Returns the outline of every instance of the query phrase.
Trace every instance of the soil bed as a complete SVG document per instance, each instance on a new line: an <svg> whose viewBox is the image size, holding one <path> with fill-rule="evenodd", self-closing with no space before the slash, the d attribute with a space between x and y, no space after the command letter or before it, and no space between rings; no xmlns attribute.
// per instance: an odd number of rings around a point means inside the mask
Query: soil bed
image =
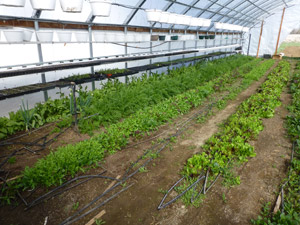
<svg viewBox="0 0 300 225"><path fill-rule="evenodd" d="M202 124L193 123L191 127L182 135L172 147L166 149L141 172L127 182L127 185L135 184L112 201L76 223L74 224L84 224L105 208L106 214L101 218L108 224L220 224L247 224L251 218L256 218L260 210L262 201L272 201L276 198L274 192L285 174L285 164L289 159L290 145L283 127L283 122L287 112L285 106L290 102L290 96L286 93L282 95L283 106L277 108L275 117L264 121L265 129L253 143L257 152L257 156L249 161L244 167L237 169L237 173L241 176L241 185L233 188L227 189L220 185L220 180L208 194L201 208L185 207L180 201L158 212L157 207L163 196L163 190L167 190L179 177L179 173L187 159L195 153L203 142L218 130L218 125L232 114L240 103L252 95L265 79L265 75L261 80L253 84L233 101L228 102L228 106L222 111L215 111L215 115L206 122ZM43 224L46 217L48 217L48 224L58 224L98 196L110 185L112 181L101 179L94 179L28 210L24 212L24 204L14 208L10 206L0 208L0 224ZM151 135L140 140L143 144L133 147L129 147L118 153L107 157L101 168L91 170L86 174L98 174L107 169L106 176L116 177L124 174L126 170L144 151L152 146L150 139L156 140L160 133L160 138L166 137L176 129L177 125L193 115L198 108L169 125L165 125ZM54 143L53 147L64 144L67 139L76 142L87 137L78 135L75 131L69 130ZM47 190L37 190L32 196L27 198L31 201L45 192ZM222 199L222 194L224 192L227 200L226 204ZM28 191L21 194L26 197L32 193ZM49 153L49 148L45 153Z"/></svg>

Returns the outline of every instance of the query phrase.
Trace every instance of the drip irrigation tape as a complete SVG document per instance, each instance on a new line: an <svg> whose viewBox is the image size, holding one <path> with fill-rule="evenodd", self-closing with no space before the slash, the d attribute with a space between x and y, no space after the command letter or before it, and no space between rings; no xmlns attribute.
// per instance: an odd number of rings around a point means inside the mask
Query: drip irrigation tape
<svg viewBox="0 0 300 225"><path fill-rule="evenodd" d="M69 223L71 220L84 211L100 199L108 193L113 190L117 187L121 185L120 184L123 182L119 182L117 183L107 190L105 191L101 194L95 198L89 203L85 206L76 212L71 216L69 217L64 221L59 225L63 225Z"/></svg>
<svg viewBox="0 0 300 225"><path fill-rule="evenodd" d="M211 185L207 188L206 193L207 193L216 182L220 176L222 174L219 173Z"/></svg>
<svg viewBox="0 0 300 225"><path fill-rule="evenodd" d="M0 141L0 146L3 142L4 144L5 142L15 140L23 137L32 133L34 133L40 130L48 127L54 124L55 123L57 122L52 122L54 123L50 123L43 126L34 130L30 131L27 132L21 135L5 140L1 142Z"/></svg>
<svg viewBox="0 0 300 225"><path fill-rule="evenodd" d="M34 206L38 204L45 199L53 197L55 197L51 195L55 192L54 196L58 195L56 192L60 189L78 180L84 179L88 179L87 180L80 182L80 184L81 184L95 178L101 178L106 179L119 181L118 179L110 177L105 176L101 176L107 171L104 171L97 175L88 175L77 177L73 179L68 181L52 190L45 194L39 197L31 202L26 209L27 210ZM70 189L78 186L79 184L78 182L78 184L74 185L71 187L70 187L65 190L59 192L60 194Z"/></svg>
<svg viewBox="0 0 300 225"><path fill-rule="evenodd" d="M6 156L2 157L4 156L0 157L1 158L3 158L8 157L0 163L0 168L2 168L9 160L11 158L17 155L18 152L23 151L21 150L26 150L34 154L38 153L39 152L44 150L47 144L48 146L49 142L51 144L57 138L69 129L72 126L69 126L54 137L46 142L45 139L46 138L50 135L48 134L43 137L37 139L37 142L43 139L44 139L44 143L43 145L39 145L39 146L43 147L41 149L34 151L27 147L26 146L19 149ZM24 145L30 144L35 143L33 142L31 143L24 143ZM19 155L24 155L22 154L18 154ZM37 145L33 145L36 146L38 146Z"/></svg>
<svg viewBox="0 0 300 225"><path fill-rule="evenodd" d="M196 196L194 195L196 194L192 193L190 201L192 203L198 198L203 191L204 189L204 185L202 185L201 189ZM193 189L194 193L196 191L196 187L199 185L195 185Z"/></svg>
<svg viewBox="0 0 300 225"><path fill-rule="evenodd" d="M126 171L123 175L123 177L122 175L123 179L128 175L129 171L139 163L139 161L143 159L143 158L157 147L163 143L159 143L153 146L153 147L145 151L145 153L136 160Z"/></svg>
<svg viewBox="0 0 300 225"><path fill-rule="evenodd" d="M0 167L1 169L3 165L4 166L9 160L11 158L18 152L24 149L25 148L21 148L21 149L16 150L9 155L8 156L5 160L0 163Z"/></svg>
<svg viewBox="0 0 300 225"><path fill-rule="evenodd" d="M203 177L200 177L191 185L185 190L174 198L168 202L164 204L163 205L164 201L170 192L185 178L183 177L179 180L169 189L167 193L162 200L159 206L158 205L158 210L160 210L166 207L174 202L181 197L192 188L197 184L204 178L205 178L205 176L201 176Z"/></svg>
<svg viewBox="0 0 300 225"><path fill-rule="evenodd" d="M206 187L209 175L209 169L208 169L205 176L205 180L203 189L203 193L206 194Z"/></svg>
<svg viewBox="0 0 300 225"><path fill-rule="evenodd" d="M72 220L67 222L63 222L59 225L68 225L73 223L88 215L104 205L119 195L123 192L127 190L135 184L132 184L122 189L118 192L114 194L110 197L105 200L96 206L85 213L81 215L76 218L76 217Z"/></svg>
<svg viewBox="0 0 300 225"><path fill-rule="evenodd" d="M285 186L289 183L290 179L290 173L292 169L290 166L288 176L288 180L282 185L281 190L281 211L283 214L284 210L284 190ZM290 164L292 164L294 157L295 151L296 141L294 141L292 145L292 151Z"/></svg>
<svg viewBox="0 0 300 225"><path fill-rule="evenodd" d="M18 196L22 201L25 205L26 207L28 204L26 201L19 192L18 190L17 193Z"/></svg>

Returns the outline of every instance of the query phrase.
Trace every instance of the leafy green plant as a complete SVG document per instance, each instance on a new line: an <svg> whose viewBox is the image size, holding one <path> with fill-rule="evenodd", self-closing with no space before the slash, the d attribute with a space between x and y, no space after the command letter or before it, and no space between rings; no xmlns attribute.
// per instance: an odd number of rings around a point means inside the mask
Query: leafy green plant
<svg viewBox="0 0 300 225"><path fill-rule="evenodd" d="M72 208L73 210L77 210L79 206L79 202L77 202L73 204Z"/></svg>
<svg viewBox="0 0 300 225"><path fill-rule="evenodd" d="M106 223L106 222L101 219L95 219L95 224L98 225L102 225Z"/></svg>
<svg viewBox="0 0 300 225"><path fill-rule="evenodd" d="M8 161L8 163L12 164L16 163L16 157L11 157Z"/></svg>
<svg viewBox="0 0 300 225"><path fill-rule="evenodd" d="M73 145L69 145L61 147L44 158L39 160L32 168L26 167L23 173L23 178L17 181L19 186L24 189L33 188L40 186L44 186L48 187L57 184L62 184L67 176L73 177L79 171L83 172L92 167L97 166L99 161L103 160L107 154L112 154L126 146L131 137L140 137L148 134L148 132L155 131L159 126L171 121L173 119L188 112L193 108L199 106L210 95L216 92L213 87L220 82L229 84L234 81L237 77L232 77L230 73L225 73L221 76L217 76L199 84L195 88L176 95L165 98L153 105L133 110L133 114L116 123L111 122L104 125L104 129L100 133L88 140ZM152 84L153 80L157 85L161 85L163 80L168 80L164 85L169 85L168 83L173 75L167 76L155 75L149 78L142 78L128 85L128 93L132 92L131 86L142 90L145 84ZM100 90L101 95L97 96L96 92L93 92L94 96L92 101L98 100L99 101L108 95L123 92L118 89L124 85L117 82L108 82L107 86ZM252 64L254 69L259 71L260 77L275 62L271 60L263 63L255 69L256 63ZM195 69L191 68L185 69L180 69L188 74L188 78L193 76L189 72ZM241 88L232 91L238 93L250 83L249 81L246 86L244 83ZM71 119L66 115L67 120L63 120L59 123L67 123ZM175 81L183 74L174 74ZM247 74L239 74L245 79L247 79ZM212 62L209 70L213 70L214 65ZM224 67L223 61L218 62ZM136 99L134 94L130 99ZM95 106L92 102L91 107Z"/></svg>
<svg viewBox="0 0 300 225"><path fill-rule="evenodd" d="M191 178L199 176L202 172L210 171L210 176L216 176L220 174L225 177L225 182L228 186L237 185L241 182L239 177L235 177L229 171L230 162L235 162L242 163L247 161L249 157L255 157L254 147L247 142L256 138L257 136L263 129L262 119L272 117L274 113L274 109L280 105L280 95L288 80L290 67L289 63L282 61L269 75L267 80L262 85L259 91L241 104L236 111L222 126L219 132L207 140L205 144L202 146L203 152L195 155L188 159L183 171L183 174ZM251 79L256 79L257 76L253 76L250 74Z"/></svg>
<svg viewBox="0 0 300 225"><path fill-rule="evenodd" d="M31 121L32 121L34 115L34 111L29 109L28 104L28 100L26 103L26 107L24 101L22 98L22 105L20 106L21 114L23 118L25 125L26 131L32 127L31 125Z"/></svg>

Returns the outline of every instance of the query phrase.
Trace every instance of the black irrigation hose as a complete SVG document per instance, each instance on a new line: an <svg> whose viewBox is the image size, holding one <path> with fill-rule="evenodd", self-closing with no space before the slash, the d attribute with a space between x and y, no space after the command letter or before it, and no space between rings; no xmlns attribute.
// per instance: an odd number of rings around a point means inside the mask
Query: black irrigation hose
<svg viewBox="0 0 300 225"><path fill-rule="evenodd" d="M78 185L88 181L95 178L100 178L119 181L118 179L110 177L105 176L101 176L107 171L104 171L97 175L90 175L80 176L68 181L52 190L45 194L39 197L31 202L26 209L27 210L34 206L38 204L45 199L47 199L55 196L58 195L56 192L60 189L78 180L84 179L88 179L84 181L83 181L68 188L63 191L60 191L59 194L78 186ZM55 193L54 196L51 194Z"/></svg>
<svg viewBox="0 0 300 225"><path fill-rule="evenodd" d="M159 154L170 142L171 138L176 137L178 137L181 133L185 132L183 128L188 124L188 122L195 118L201 113L205 110L203 109L196 113L181 126L181 130L178 130L176 133L155 146L153 146L150 150L146 151L143 155L139 157L139 159L128 168L122 177L124 177L119 182L109 189L105 191L100 195L98 196L85 206L74 214L61 223L61 225L68 224L75 222L80 219L92 212L92 211L88 211L88 212L76 218L76 216L80 214L108 193L110 192L119 186L127 180L132 177L137 173L150 162L154 159L151 156L145 163L132 173L128 175L129 171L141 160L150 152L156 147L160 146L165 141L164 145L154 154ZM179 198L195 185L202 179L206 176L204 176L189 187L184 193L180 193L182 194L176 197L178 198L174 200L174 199L169 202L168 205L175 201ZM206 116L212 108L216 103L213 103L206 107L207 111ZM102 206L102 202L101 204L92 209L93 211L96 209ZM121 192L116 193L120 195ZM166 207L167 205L163 206ZM72 219L75 218L77 219Z"/></svg>
<svg viewBox="0 0 300 225"><path fill-rule="evenodd" d="M114 194L110 197L105 200L96 206L85 213L72 220L70 220L66 222L63 222L59 225L66 225L71 224L77 221L93 212L107 203L116 197L123 192L127 190L135 184L132 184L122 189L118 192Z"/></svg>
<svg viewBox="0 0 300 225"><path fill-rule="evenodd" d="M207 193L216 182L220 176L221 174L220 172L215 179L209 187L207 188L206 193Z"/></svg>
<svg viewBox="0 0 300 225"><path fill-rule="evenodd" d="M54 122L52 123L51 123L45 125L36 129L20 135L15 137L13 137L9 139L5 140L1 142L0 143L1 144L6 143L4 142L10 141L21 138L22 137L23 137L32 133L34 133L42 129L50 126L53 125L53 123L56 123Z"/></svg>
<svg viewBox="0 0 300 225"><path fill-rule="evenodd" d="M200 177L200 175L197 180L185 190L174 198L168 202L164 204L163 204L169 193L182 181L185 177L180 178L168 191L165 195L158 207L158 210L160 210L166 207L174 202L181 197L188 191L192 188L199 182L206 177L204 176Z"/></svg>
<svg viewBox="0 0 300 225"><path fill-rule="evenodd" d="M21 148L21 149L16 150L9 155L8 156L5 160L0 163L0 167L1 169L3 165L4 166L9 160L11 158L18 152L24 149L25 148Z"/></svg>
<svg viewBox="0 0 300 225"><path fill-rule="evenodd" d="M284 210L284 190L285 186L289 183L290 179L290 173L292 168L290 166L288 176L288 180L282 185L281 190L281 211L283 214ZM292 145L292 150L291 161L290 163L292 164L294 157L295 151L296 141L294 141Z"/></svg>
<svg viewBox="0 0 300 225"><path fill-rule="evenodd" d="M74 218L78 215L84 211L100 199L108 193L113 190L120 185L121 185L122 182L119 182L117 183L107 190L105 191L101 194L95 198L88 204L76 212L71 216L69 217L60 224L61 225L68 223Z"/></svg>
<svg viewBox="0 0 300 225"><path fill-rule="evenodd" d="M0 157L1 158L8 157L0 163L0 168L1 168L8 162L10 158L14 157L17 153L23 150L26 150L34 154L38 153L39 152L44 150L46 146L47 145L53 143L56 138L57 138L68 130L71 126L68 127L59 133L54 137L46 142L45 139L46 138L50 135L48 134L41 138L39 138L35 141L37 142L43 139L44 139L44 144L39 146L41 146L41 149L34 151L26 147L26 146L21 148L14 151L10 154L6 156L2 157ZM30 143L24 143L24 145L31 144L36 142L32 142ZM17 154L20 155L24 155L22 154ZM37 146L36 144L35 146Z"/></svg>
<svg viewBox="0 0 300 225"><path fill-rule="evenodd" d="M72 222L72 223L78 220L83 217L82 215L75 220L74 218L81 213L91 206L108 193L112 191L123 183L130 178L140 171L140 168L144 167L150 162L154 159L152 157L145 162L145 163L132 173L129 175L121 179L121 181L120 181L107 190L105 191L100 195L95 198L89 203L81 209L71 216L61 223L61 225L65 224L69 224ZM166 146L168 144L166 144L158 150L157 153L161 152ZM103 205L101 202L100 206L96 206L97 208L94 208L94 210L98 208L102 206ZM126 170L125 175L129 173ZM85 212L84 216L87 215ZM120 191L119 195L121 193ZM71 222L70 221L71 219Z"/></svg>

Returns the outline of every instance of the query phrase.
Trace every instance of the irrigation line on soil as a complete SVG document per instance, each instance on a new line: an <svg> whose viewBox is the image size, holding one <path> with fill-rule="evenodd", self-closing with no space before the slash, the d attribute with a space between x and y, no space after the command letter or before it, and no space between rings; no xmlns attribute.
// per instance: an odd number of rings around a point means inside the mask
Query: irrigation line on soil
<svg viewBox="0 0 300 225"><path fill-rule="evenodd" d="M181 197L188 191L201 181L201 180L205 178L205 176L200 177L200 175L197 180L185 190L174 198L168 202L164 204L163 204L165 200L171 191L182 181L185 177L180 178L168 191L165 195L158 207L158 210L160 210L166 207L174 202Z"/></svg>
<svg viewBox="0 0 300 225"><path fill-rule="evenodd" d="M101 176L107 171L104 171L99 174L95 175L90 175L80 176L68 181L52 190L45 194L39 197L31 202L26 209L27 210L32 207L38 204L45 199L47 199L55 196L51 195L51 194L55 193L54 195L56 196L58 194L54 192L56 192L66 186L78 180L84 179L88 179L70 187L65 190L60 192L60 193L65 192L65 191L78 186L78 185L88 181L95 178L101 178L106 179L119 181L119 179L114 178L105 176Z"/></svg>
<svg viewBox="0 0 300 225"><path fill-rule="evenodd" d="M99 196L97 197L91 202L77 212L72 216L66 219L62 224L69 224L74 222L87 215L93 211L89 211L84 214L83 214L76 219L72 219L74 218L93 204L105 195L116 188L117 187L140 171L141 168L146 166L147 164L153 160L153 157L151 157L140 167L128 176L126 178L126 176L133 167L135 165L146 155L151 151L146 151L143 156L138 159L125 173L122 180L120 181L112 187L104 192ZM189 122L195 118L205 110L206 110L206 116L210 112L212 108L216 103L212 103L207 107L193 114L193 116L191 117L182 124L180 128L177 128L177 132L175 134L164 140L165 144L155 153L158 154L169 144L172 137L177 137L184 132L184 130L188 127L185 127ZM172 200L163 206L163 208L175 201L188 191L190 189L195 186L198 182L204 178L204 175L203 177L190 186L186 191L180 194L177 198ZM104 204L100 203L99 207L96 206L93 210L97 209L98 208L102 206ZM64 191L68 190L73 187L71 187L63 191L60 191L59 194L63 193ZM73 186L77 186L83 183L84 182L80 182L79 184ZM34 203L38 200L35 200L35 201L31 203L30 208L32 205L32 203ZM117 193L119 194L125 190L121 191ZM113 196L109 198L109 200L113 198L114 194ZM163 143L163 142L157 145L158 146ZM98 114L95 114L91 116L94 116ZM90 115L87 119L91 117ZM56 196L58 193L54 195ZM46 197L40 196L44 198ZM225 97L221 98L224 99Z"/></svg>
<svg viewBox="0 0 300 225"><path fill-rule="evenodd" d="M207 193L216 182L220 176L221 174L220 172L212 183L206 190Z"/></svg>
<svg viewBox="0 0 300 225"><path fill-rule="evenodd" d="M96 206L85 213L72 220L65 223L61 223L60 225L68 225L73 223L88 215L93 212L97 209L101 207L116 197L123 192L127 190L134 185L134 183L122 189L118 192L114 194L110 197L105 200Z"/></svg>
<svg viewBox="0 0 300 225"><path fill-rule="evenodd" d="M44 138L46 138L50 135L48 134L41 138L39 138L33 142L29 143L24 143L25 147L23 147L14 151L10 154L6 156L0 158L8 157L0 163L0 168L1 168L13 157L19 152L23 150L26 150L34 154L36 154L36 153L44 150L46 146L47 145L53 143L56 138L57 138L68 130L71 126L69 126L57 134L57 135L46 142ZM44 144L39 146L41 146L41 149L34 151L29 148L26 147L27 144L32 145L30 144L35 144L41 140L44 139ZM37 146L36 144L35 146Z"/></svg>
<svg viewBox="0 0 300 225"><path fill-rule="evenodd" d="M74 218L95 203L104 196L118 187L122 184L127 180L132 177L137 173L139 172L141 168L146 166L147 164L153 160L153 158L150 158L141 166L132 173L129 175L125 177L120 181L107 190L105 191L100 195L95 198L89 203L74 214L61 223L60 225L69 224L71 223L70 221L71 219L72 223L78 220L82 218L83 217L82 215L74 221L73 221L74 219L72 218ZM168 144L164 144L164 146L160 148L157 152L161 152L166 146ZM94 210L104 205L102 203L94 208L92 209ZM87 215L85 212L83 215ZM123 192L122 190L119 194L122 192ZM109 200L111 198L110 196ZM88 215L90 213L89 211ZM106 200L103 202L105 202Z"/></svg>
<svg viewBox="0 0 300 225"><path fill-rule="evenodd" d="M289 183L290 179L290 173L292 169L292 167L289 168L288 176L288 180L282 185L281 190L281 212L284 213L284 190L285 186ZM292 145L292 151L290 164L292 164L294 157L295 151L296 141L294 141Z"/></svg>
<svg viewBox="0 0 300 225"><path fill-rule="evenodd" d="M0 141L0 145L8 141L16 140L17 139L21 138L32 133L34 133L44 128L46 128L54 124L55 123L57 122L53 122L48 124L47 124L41 127L31 131L29 131L25 133L15 137L13 137L9 139L5 140L1 142Z"/></svg>

